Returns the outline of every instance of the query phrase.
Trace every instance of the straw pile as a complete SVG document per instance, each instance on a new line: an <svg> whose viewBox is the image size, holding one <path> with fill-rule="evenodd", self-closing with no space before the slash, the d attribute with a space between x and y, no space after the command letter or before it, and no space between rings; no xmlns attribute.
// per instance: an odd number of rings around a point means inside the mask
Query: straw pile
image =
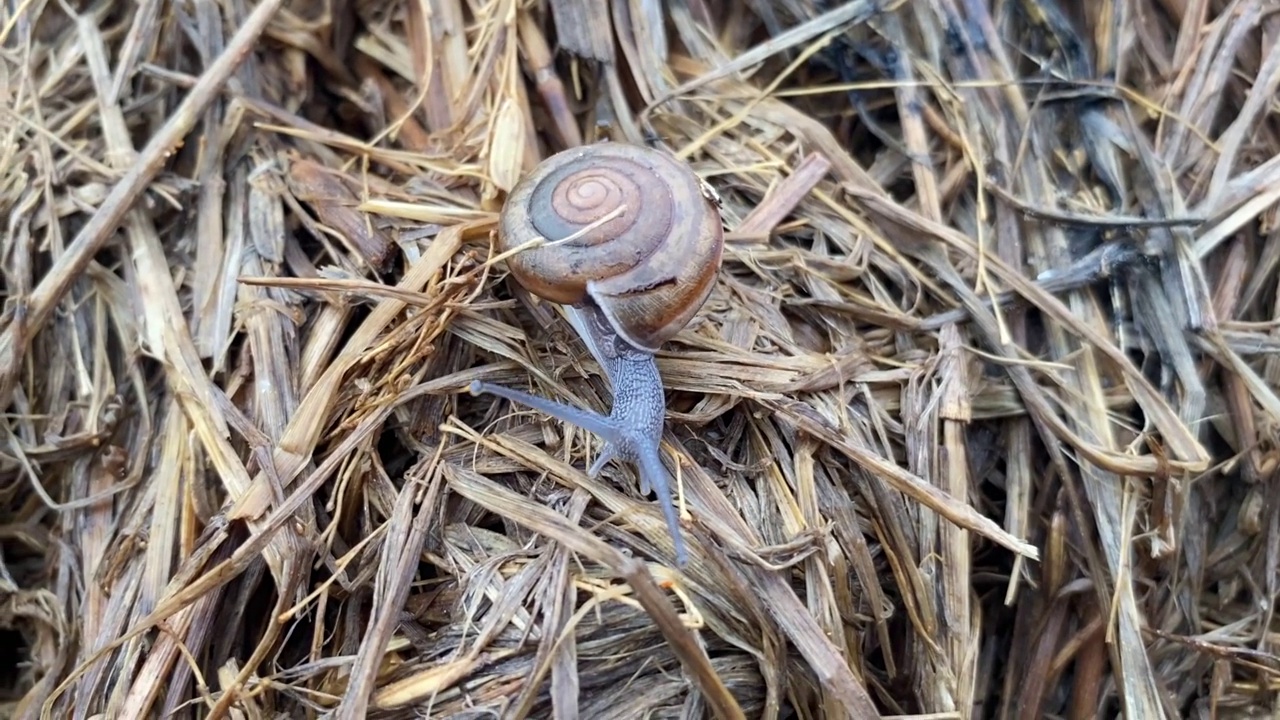
<svg viewBox="0 0 1280 720"><path fill-rule="evenodd" d="M0 382L4 434L0 460L0 649L5 717L804 717L1231 717L1256 715L1275 702L1277 564L1277 361L1280 15L1264 0L900 1L419 0L401 3L7 2L0 29L0 200L4 231ZM677 568L660 510L624 463L587 477L600 443L588 433L465 389L482 378L607 412L610 388L562 318L512 285L491 244L505 192L545 155L602 139L662 146L682 157L720 193L728 242L719 281L703 311L657 358L669 396L664 459L677 478L689 566Z"/></svg>

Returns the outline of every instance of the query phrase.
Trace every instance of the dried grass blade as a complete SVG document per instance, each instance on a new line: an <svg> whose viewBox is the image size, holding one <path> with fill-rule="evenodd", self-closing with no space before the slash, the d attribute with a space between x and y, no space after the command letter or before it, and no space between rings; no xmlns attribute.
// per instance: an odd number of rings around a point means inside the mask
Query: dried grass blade
<svg viewBox="0 0 1280 720"><path fill-rule="evenodd" d="M606 566L615 575L626 579L637 598L678 654L685 668L694 678L718 717L727 720L745 717L737 702L727 690L711 666L705 653L679 619L669 600L661 593L656 582L644 564L626 557L610 546L575 527L569 526L565 518L470 471L454 465L444 465L444 471L451 488L467 499L494 513L514 519L538 533L554 539L574 551Z"/></svg>
<svg viewBox="0 0 1280 720"><path fill-rule="evenodd" d="M339 386L346 378L346 373L368 350L387 326L404 308L406 303L393 299L386 299L379 303L346 344L343 350L300 401L296 413L281 437L274 461L279 475L286 488L303 466L304 460L310 456L319 438L327 413L326 409L335 401ZM401 291L418 292L439 272L458 250L467 231L476 226L456 226L441 233L418 262L412 266L396 287ZM257 518L268 508L271 497L267 477L260 472L246 491L235 496L236 505L229 514L230 519Z"/></svg>
<svg viewBox="0 0 1280 720"><path fill-rule="evenodd" d="M23 351L32 334L45 323L74 280L84 271L91 259L119 226L147 185L156 177L175 149L199 119L200 115L222 90L225 83L254 48L283 0L262 0L228 44L226 51L213 62L163 126L158 130L65 251L60 255L26 300L25 328L11 322L0 334L0 358L10 358ZM17 367L0 365L0 406L9 404Z"/></svg>
<svg viewBox="0 0 1280 720"><path fill-rule="evenodd" d="M767 399L760 402L804 432L819 438L898 491L928 507L957 525L982 536L1018 554L1033 560L1039 558L1039 551L1035 546L1023 540L1011 536L990 519L980 514L970 506L959 503L956 499L869 450L853 445L846 436L833 428L811 408L796 401Z"/></svg>

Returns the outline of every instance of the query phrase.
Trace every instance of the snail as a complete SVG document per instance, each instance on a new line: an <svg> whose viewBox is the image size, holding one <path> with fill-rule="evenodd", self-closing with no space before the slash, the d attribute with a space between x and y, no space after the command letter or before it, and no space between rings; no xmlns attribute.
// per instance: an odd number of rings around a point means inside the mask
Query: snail
<svg viewBox="0 0 1280 720"><path fill-rule="evenodd" d="M487 393L513 401L586 430L605 441L600 455L587 472L593 478L612 460L637 464L641 494L655 492L672 537L677 563L682 566L688 561L666 473L658 454L665 416L665 397L654 353L688 324L708 299L719 271L724 243L718 196L686 164L660 150L608 141L559 152L545 159L512 188L498 222L498 250L504 254L541 237L545 242L507 256L507 271L530 293L563 306L572 327L603 370L613 392L612 408L608 416L488 382L474 381L469 388L474 396Z"/></svg>

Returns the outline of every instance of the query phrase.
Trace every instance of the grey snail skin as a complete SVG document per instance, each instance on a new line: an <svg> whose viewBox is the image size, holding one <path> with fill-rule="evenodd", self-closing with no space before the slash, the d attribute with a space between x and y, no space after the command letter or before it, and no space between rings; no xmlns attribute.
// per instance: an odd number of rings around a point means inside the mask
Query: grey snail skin
<svg viewBox="0 0 1280 720"><path fill-rule="evenodd" d="M591 432L605 441L600 455L587 472L594 479L611 459L637 465L641 493L655 492L673 539L677 565L686 565L688 555L680 532L670 483L658 452L665 419L665 397L654 353L684 328L704 305L718 277L724 241L719 204L714 192L684 163L666 152L636 145L604 142L559 152L542 161L510 191L498 222L497 249L502 254L540 238L547 241L512 254L505 260L509 272L529 293L564 306L571 325L602 369L613 391L612 409L607 416L497 384L474 380L470 393L500 396Z"/></svg>

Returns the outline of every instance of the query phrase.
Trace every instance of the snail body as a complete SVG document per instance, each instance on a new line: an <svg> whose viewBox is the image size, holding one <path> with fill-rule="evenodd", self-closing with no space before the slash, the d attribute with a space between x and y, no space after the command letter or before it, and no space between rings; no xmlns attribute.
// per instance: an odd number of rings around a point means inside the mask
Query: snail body
<svg viewBox="0 0 1280 720"><path fill-rule="evenodd" d="M667 153L644 147L609 142L563 151L544 160L512 189L502 211L498 231L498 249L504 253L539 237L548 242L516 253L506 260L511 275L532 294L564 306L568 320L605 373L613 389L613 407L607 416L494 384L474 381L470 391L503 397L591 431L606 441L600 456L587 472L594 477L612 459L637 463L642 493L656 492L672 536L678 564L687 560L659 447L665 416L665 396L653 354L688 324L707 300L717 277L723 251L723 229L715 195L688 166Z"/></svg>

